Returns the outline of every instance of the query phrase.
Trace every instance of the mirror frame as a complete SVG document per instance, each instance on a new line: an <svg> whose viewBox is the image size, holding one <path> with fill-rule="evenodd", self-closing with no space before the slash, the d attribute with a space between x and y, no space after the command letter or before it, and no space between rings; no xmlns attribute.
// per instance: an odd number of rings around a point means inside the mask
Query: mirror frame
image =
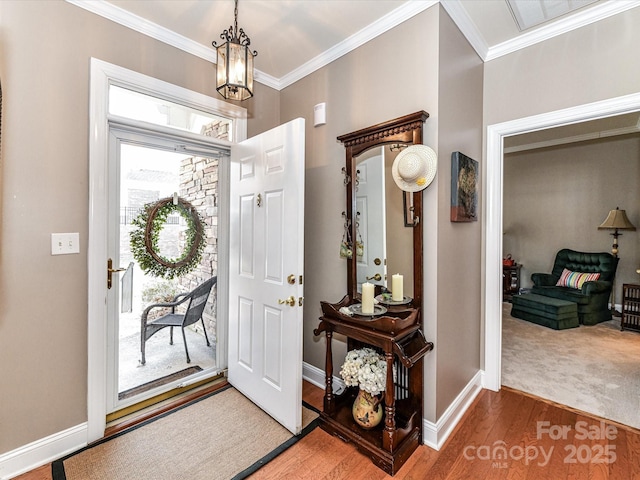
<svg viewBox="0 0 640 480"><path fill-rule="evenodd" d="M346 220L350 230L351 238L355 239L357 234L354 218L356 214L356 182L353 180L357 178L356 156L372 148L396 143L413 144L423 144L423 124L430 115L424 110L405 116L337 137L338 141L344 145L346 152L345 186L347 195L346 208ZM413 193L414 216L420 219L413 227L413 276L414 282L413 289L414 295L412 304L413 308L421 308L423 292L423 248L422 191ZM357 287L357 256L353 255L347 261L347 278L348 294L352 300L358 298Z"/></svg>

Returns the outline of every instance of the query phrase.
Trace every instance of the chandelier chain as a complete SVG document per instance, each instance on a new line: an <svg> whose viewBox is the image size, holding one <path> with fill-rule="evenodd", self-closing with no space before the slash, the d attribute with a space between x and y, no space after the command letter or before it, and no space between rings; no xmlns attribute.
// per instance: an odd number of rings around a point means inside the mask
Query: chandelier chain
<svg viewBox="0 0 640 480"><path fill-rule="evenodd" d="M230 28L224 30L220 35L221 39L230 42L242 45L248 47L251 43L250 39L247 35L242 28L238 28L238 24L237 20L238 14L238 0L235 0L234 15L234 24L229 27ZM217 42L213 40L212 44L214 48L218 48ZM252 53L254 57L257 56L258 52L254 50Z"/></svg>
<svg viewBox="0 0 640 480"><path fill-rule="evenodd" d="M238 32L238 26L237 22L238 12L238 0L235 0L234 15L234 23L235 31ZM243 30L240 31L243 33L245 33L241 31Z"/></svg>

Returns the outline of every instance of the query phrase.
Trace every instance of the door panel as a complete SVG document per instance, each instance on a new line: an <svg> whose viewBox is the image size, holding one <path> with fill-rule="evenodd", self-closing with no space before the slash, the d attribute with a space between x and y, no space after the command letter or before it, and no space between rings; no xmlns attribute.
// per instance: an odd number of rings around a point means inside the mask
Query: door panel
<svg viewBox="0 0 640 480"><path fill-rule="evenodd" d="M265 306L265 351L282 351L283 314L281 310L269 306ZM281 379L282 367L279 356L265 356L264 379L269 382L275 387L280 388L281 384Z"/></svg>
<svg viewBox="0 0 640 480"><path fill-rule="evenodd" d="M265 280L282 285L284 282L283 273L284 231L284 199L283 190L265 193L265 228L266 232L265 236L266 250L267 254L265 260Z"/></svg>
<svg viewBox="0 0 640 480"><path fill-rule="evenodd" d="M298 119L232 147L230 198L230 245L229 382L293 433L301 431L302 373L302 307L303 287L298 280L303 275L304 155L304 120ZM291 274L296 280L292 285L286 280Z"/></svg>
<svg viewBox="0 0 640 480"><path fill-rule="evenodd" d="M238 233L240 240L240 250L238 259L240 264L239 274L248 278L253 278L255 273L254 252L255 239L254 236L255 214L254 208L255 202L255 195L243 195L240 200L239 225L240 229Z"/></svg>
<svg viewBox="0 0 640 480"><path fill-rule="evenodd" d="M249 299L238 297L239 306L238 313L238 335L236 339L237 343L238 361L243 367L249 370L253 368L252 354L253 336L253 321L254 317L253 312L253 302Z"/></svg>

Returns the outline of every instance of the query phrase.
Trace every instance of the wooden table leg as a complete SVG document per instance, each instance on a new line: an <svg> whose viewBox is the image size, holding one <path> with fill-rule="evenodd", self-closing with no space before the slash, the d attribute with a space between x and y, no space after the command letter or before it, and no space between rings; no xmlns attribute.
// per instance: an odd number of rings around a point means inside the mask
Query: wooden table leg
<svg viewBox="0 0 640 480"><path fill-rule="evenodd" d="M333 332L330 330L326 330L326 347L325 370L325 384L324 407L324 411L329 414L334 414L334 399L332 382L333 384L333 372L332 349L332 336Z"/></svg>
<svg viewBox="0 0 640 480"><path fill-rule="evenodd" d="M395 443L395 433L396 429L395 416L395 392L393 376L393 370L394 356L392 352L385 352L385 356L387 367L385 394L385 425L383 437L383 448L392 453L394 451Z"/></svg>

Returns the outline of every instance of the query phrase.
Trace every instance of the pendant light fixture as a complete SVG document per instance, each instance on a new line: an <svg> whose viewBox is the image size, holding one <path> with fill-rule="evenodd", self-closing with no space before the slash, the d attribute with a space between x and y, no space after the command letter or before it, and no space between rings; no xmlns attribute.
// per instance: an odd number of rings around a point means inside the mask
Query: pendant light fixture
<svg viewBox="0 0 640 480"><path fill-rule="evenodd" d="M217 71L216 90L226 99L244 101L253 96L253 82L254 78L253 61L258 52L249 50L250 40L241 27L239 30L237 21L238 13L238 0L235 0L234 19L234 25L223 31L219 38L227 41L218 47L215 41L211 42L217 53Z"/></svg>

